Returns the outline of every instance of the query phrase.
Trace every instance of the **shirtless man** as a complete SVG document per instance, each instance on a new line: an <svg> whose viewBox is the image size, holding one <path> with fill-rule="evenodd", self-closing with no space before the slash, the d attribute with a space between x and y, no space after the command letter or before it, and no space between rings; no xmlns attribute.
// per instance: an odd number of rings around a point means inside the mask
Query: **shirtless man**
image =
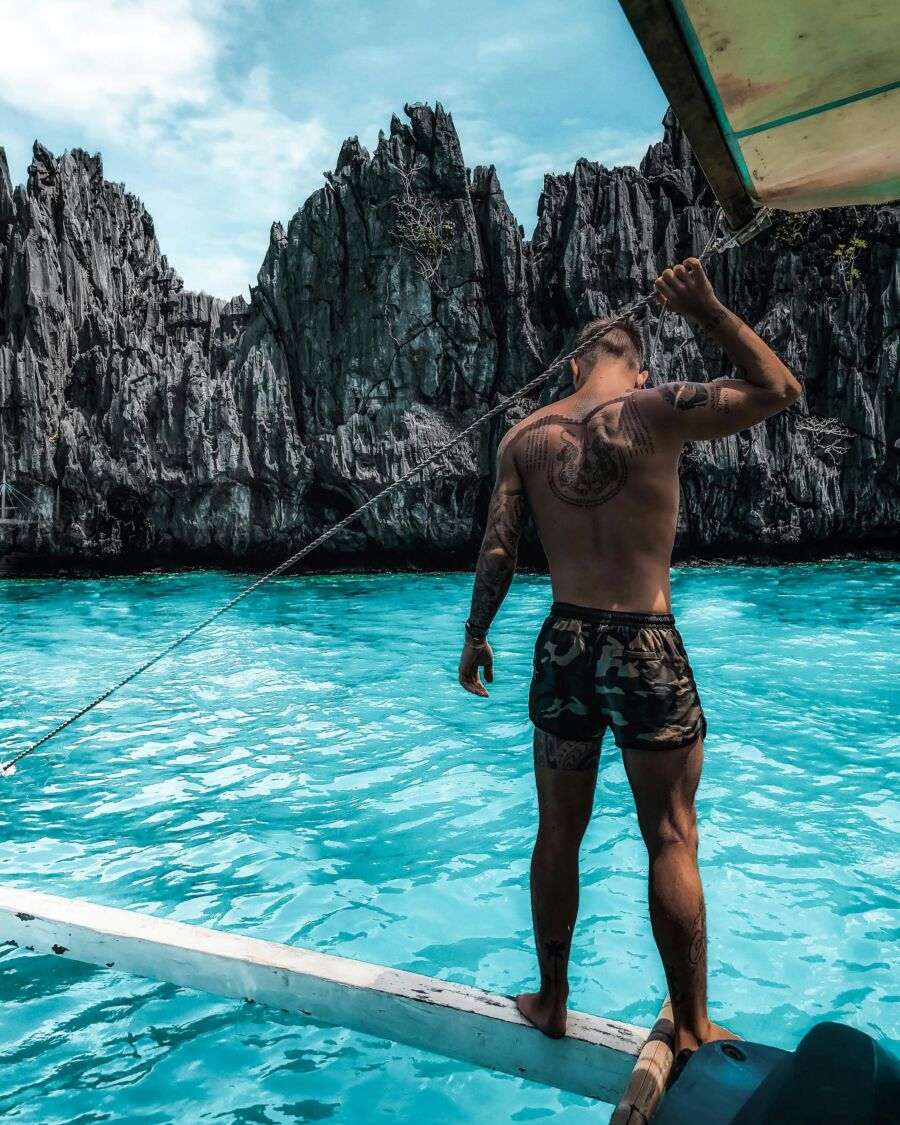
<svg viewBox="0 0 900 1125"><path fill-rule="evenodd" d="M511 584L526 507L530 507L549 563L554 602L536 643L529 709L533 725L539 824L531 865L531 897L540 979L540 991L516 997L520 1012L549 1037L563 1037L566 1028L567 970L579 894L578 853L592 809L602 737L609 727L621 751L649 858L649 907L653 933L665 971L674 1014L676 1059L683 1065L691 1051L707 1041L735 1036L710 1022L707 1009L706 917L697 859L698 832L695 809L706 725L692 671L671 611L669 571L679 505L678 462L684 442L722 438L752 426L785 409L801 395L801 385L765 343L742 320L718 301L698 259L689 259L656 279L657 296L671 311L701 324L735 365L741 376L705 383L677 382L647 389L640 334L633 324L615 328L570 360L575 393L532 414L507 432L498 451L498 472L478 564L458 680L472 694L483 697L493 677L493 654L486 634ZM594 320L581 330L575 344L584 343L603 322Z"/></svg>

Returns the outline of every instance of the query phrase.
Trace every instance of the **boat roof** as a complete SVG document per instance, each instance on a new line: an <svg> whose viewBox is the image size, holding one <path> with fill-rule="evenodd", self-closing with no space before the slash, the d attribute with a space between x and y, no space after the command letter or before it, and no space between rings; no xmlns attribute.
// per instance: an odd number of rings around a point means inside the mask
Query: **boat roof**
<svg viewBox="0 0 900 1125"><path fill-rule="evenodd" d="M794 211L830 206L881 203L900 198L900 5L896 0L847 0L842 5L803 0L619 0L733 229L746 225L760 205Z"/></svg>

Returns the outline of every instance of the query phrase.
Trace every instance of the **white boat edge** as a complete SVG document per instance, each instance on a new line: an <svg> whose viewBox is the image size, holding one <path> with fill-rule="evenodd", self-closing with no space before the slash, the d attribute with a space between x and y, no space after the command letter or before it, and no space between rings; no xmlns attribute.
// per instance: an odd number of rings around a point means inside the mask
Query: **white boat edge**
<svg viewBox="0 0 900 1125"><path fill-rule="evenodd" d="M576 1012L570 1012L567 1037L549 1041L520 1015L512 998L426 976L208 928L158 918L152 915L18 888L0 887L0 944L53 955L227 997L235 997L299 1013L323 1024L336 1025L603 1101L617 1103L650 1031L633 1025Z"/></svg>

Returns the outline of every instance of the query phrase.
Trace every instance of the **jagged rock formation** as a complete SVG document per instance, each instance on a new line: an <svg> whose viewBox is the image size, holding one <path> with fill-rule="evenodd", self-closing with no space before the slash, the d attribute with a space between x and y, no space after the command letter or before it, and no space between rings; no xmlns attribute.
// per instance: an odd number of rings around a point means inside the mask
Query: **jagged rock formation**
<svg viewBox="0 0 900 1125"><path fill-rule="evenodd" d="M284 228L276 223L250 302L188 293L158 248L151 219L137 199L103 179L101 160L78 150L57 159L37 144L27 186L13 190L0 149L0 449L8 478L35 501L28 523L0 526L0 546L33 560L136 566L204 561L268 561L281 557L368 497L547 364L586 317L605 313L647 291L660 269L704 245L714 218L713 199L673 118L637 170L579 162L571 174L546 177L534 238L528 244L507 206L493 168L467 171L451 119L440 107L413 106L369 155L354 138L343 145L334 171ZM768 338L806 384L806 397L787 414L725 442L695 444L683 457L682 553L776 552L791 548L859 548L892 542L900 525L900 208L896 205L782 219L777 230L714 262L710 271L719 293ZM492 470L492 452L505 424L488 427L430 474L387 501L334 542L337 557L367 564L470 561L477 549ZM670 379L724 374L723 362L707 340L673 317L665 323L656 374ZM856 234L864 241L850 288L834 250Z"/></svg>

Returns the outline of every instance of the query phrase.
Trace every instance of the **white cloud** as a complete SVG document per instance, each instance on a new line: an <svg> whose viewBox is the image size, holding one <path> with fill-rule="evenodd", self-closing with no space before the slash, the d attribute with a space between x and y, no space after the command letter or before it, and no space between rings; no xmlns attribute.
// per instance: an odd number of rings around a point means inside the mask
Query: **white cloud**
<svg viewBox="0 0 900 1125"><path fill-rule="evenodd" d="M193 287L198 291L202 290L214 296L225 298L242 294L246 299L248 295L247 286L255 276L255 270L262 259L265 244L260 248L252 248L249 253L241 254L231 253L225 240L218 239L206 244L202 255L181 254L177 263L170 262L182 276L210 279L209 284L199 284ZM249 262L254 262L253 269L248 271Z"/></svg>
<svg viewBox="0 0 900 1125"><path fill-rule="evenodd" d="M567 134L563 145L555 149L535 149L527 137L509 133L497 133L486 118L479 116L457 118L464 153L471 164L494 164L501 170L500 182L510 206L529 237L545 174L570 171L581 157L612 167L639 164L649 145L659 140L659 133L632 133L616 128L589 128Z"/></svg>
<svg viewBox="0 0 900 1125"><path fill-rule="evenodd" d="M204 114L187 115L164 133L152 122L139 124L135 140L145 146L154 145L153 163L176 170L179 178L207 183L222 209L223 217L239 215L244 208L258 209L262 200L278 201L279 206L271 212L271 219L283 213L283 204L287 202L291 214L314 187L322 186L322 168L333 163L337 150L333 137L318 120L295 121L268 103L249 101L233 102L217 96Z"/></svg>
<svg viewBox="0 0 900 1125"><path fill-rule="evenodd" d="M198 19L189 0L92 0L91 4L70 0L33 0L29 3L6 3L3 11L4 57L0 75L0 97L9 105L56 120L83 121L87 116L101 130L111 134L126 128L136 115L158 114L176 105L202 106L212 95L215 51L211 36Z"/></svg>
<svg viewBox="0 0 900 1125"><path fill-rule="evenodd" d="M247 290L265 253L267 228L274 218L287 218L322 180L321 171L332 163L339 144L317 118L295 121L274 104L266 69L258 66L241 82L239 92L230 94L217 74L219 43L217 21L226 11L247 6L245 0L96 0L31 0L29 4L4 5L4 61L0 73L0 101L28 115L31 120L73 127L93 145L117 152L117 164L132 164L138 154L141 180L126 185L141 196L156 220L162 248L189 286L224 296ZM188 256L173 253L166 235L178 229L193 231L196 249ZM228 230L242 231L229 244ZM248 223L258 238L246 238ZM215 200L215 214L210 214L209 200Z"/></svg>
<svg viewBox="0 0 900 1125"><path fill-rule="evenodd" d="M535 30L511 32L507 30L501 35L476 43L474 47L474 57L479 65L494 65L501 69L515 62L523 63L527 60L543 59L550 65L556 65L555 53L567 43L568 34L563 30L544 27Z"/></svg>
<svg viewBox="0 0 900 1125"><path fill-rule="evenodd" d="M571 170L578 159L582 157L610 168L622 166L636 166L646 153L648 146L660 139L656 134L629 134L607 129L583 132L567 142L566 147L556 151L530 151L513 159L512 183L519 186L547 173L557 173Z"/></svg>

